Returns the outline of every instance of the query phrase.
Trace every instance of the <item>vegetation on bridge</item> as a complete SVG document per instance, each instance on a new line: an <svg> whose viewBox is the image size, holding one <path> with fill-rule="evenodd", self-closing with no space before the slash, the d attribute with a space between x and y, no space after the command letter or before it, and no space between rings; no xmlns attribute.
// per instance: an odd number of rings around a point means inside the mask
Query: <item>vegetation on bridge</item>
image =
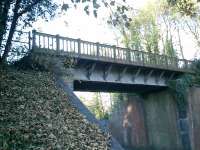
<svg viewBox="0 0 200 150"><path fill-rule="evenodd" d="M187 104L189 103L187 101L188 97L188 93L191 86L199 86L200 84L200 60L195 60L192 66L194 73L192 74L185 74L174 80L170 80L168 83L168 86L174 95L176 99L177 105L180 111L186 111L188 106Z"/></svg>

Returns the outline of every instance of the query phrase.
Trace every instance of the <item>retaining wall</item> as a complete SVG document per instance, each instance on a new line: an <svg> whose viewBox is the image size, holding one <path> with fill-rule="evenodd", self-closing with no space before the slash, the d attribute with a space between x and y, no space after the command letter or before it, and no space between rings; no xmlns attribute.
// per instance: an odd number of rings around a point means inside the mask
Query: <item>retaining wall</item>
<svg viewBox="0 0 200 150"><path fill-rule="evenodd" d="M128 149L138 148L162 150L182 150L189 149L187 145L191 143L191 150L200 150L200 92L200 87L192 87L189 92L188 99L188 109L185 123L185 117L183 122L179 115L175 100L171 93L167 90L144 95L142 97L135 96L131 94L123 94L123 97L126 97L127 100L120 106L118 111L114 112L112 116L110 121L110 125L111 131L113 135L122 145ZM184 138L187 137L182 134L186 129L190 137ZM188 124L189 128L187 129Z"/></svg>

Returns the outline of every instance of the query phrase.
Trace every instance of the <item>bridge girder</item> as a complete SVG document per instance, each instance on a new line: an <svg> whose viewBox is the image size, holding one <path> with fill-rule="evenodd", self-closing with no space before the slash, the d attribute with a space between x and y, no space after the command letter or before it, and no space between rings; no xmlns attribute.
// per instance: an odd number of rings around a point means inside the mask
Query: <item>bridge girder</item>
<svg viewBox="0 0 200 150"><path fill-rule="evenodd" d="M173 72L164 70L160 70L151 68L143 68L135 66L131 66L115 64L114 63L102 62L87 60L83 59L79 59L79 60L74 69L74 84L75 90L88 91L104 91L108 90L107 87L111 87L110 91L119 91L121 87L121 91L139 90L146 91L151 91L155 89L162 89L167 87L167 81L174 78L178 75L180 75L176 72ZM84 72L88 72L88 69L82 64L90 64L90 69L92 73L90 74L90 78L88 78ZM81 81L82 82L77 82L77 81ZM101 85L103 84L104 86ZM103 88L105 89L100 89Z"/></svg>
<svg viewBox="0 0 200 150"><path fill-rule="evenodd" d="M96 91L120 91L118 90L125 91L130 91L134 92L133 90L147 91L151 91L155 89L162 89L167 87L167 82L170 80L175 78L185 72L181 72L173 70L164 69L148 67L141 66L116 63L111 62L107 61L103 61L94 59L82 58L74 56L65 55L62 53L57 53L50 51L49 54L46 50L43 54L41 50L34 53L37 55L37 56L45 56L49 55L54 59L58 60L58 62L64 62L67 57L75 59L75 65L72 72L75 90ZM108 89L108 87L112 89Z"/></svg>

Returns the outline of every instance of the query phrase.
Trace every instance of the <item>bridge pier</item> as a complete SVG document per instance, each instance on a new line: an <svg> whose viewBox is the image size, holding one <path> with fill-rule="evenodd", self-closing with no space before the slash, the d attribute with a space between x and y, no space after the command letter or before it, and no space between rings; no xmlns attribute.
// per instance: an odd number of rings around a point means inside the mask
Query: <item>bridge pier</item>
<svg viewBox="0 0 200 150"><path fill-rule="evenodd" d="M110 127L113 135L124 147L129 147L130 149L139 148L147 149L152 148L160 150L200 150L199 138L200 140L200 120L199 116L200 110L200 103L199 99L200 87L194 87L190 89L188 100L188 108L186 112L180 112L177 106L176 101L171 93L167 90L159 91L146 94L143 94L139 97L135 95L127 93L123 93L121 101L123 101L117 110L112 114ZM127 101L123 99L127 99Z"/></svg>

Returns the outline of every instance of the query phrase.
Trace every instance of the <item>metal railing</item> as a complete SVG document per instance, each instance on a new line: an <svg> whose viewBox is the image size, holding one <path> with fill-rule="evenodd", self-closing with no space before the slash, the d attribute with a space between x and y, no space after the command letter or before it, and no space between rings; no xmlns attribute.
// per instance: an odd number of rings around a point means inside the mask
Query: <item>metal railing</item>
<svg viewBox="0 0 200 150"><path fill-rule="evenodd" d="M175 57L170 57L166 55L162 55L158 54L135 50L105 44L97 43L86 41L80 39L76 39L65 37L64 37L57 35L52 35L44 33L37 32L33 30L32 44L32 48L46 49L50 50L54 50L62 52L66 52L70 54L71 55L75 55L81 58L81 57L101 60L104 61L108 61L126 64L130 64L140 66L145 66L149 67L166 69L170 70L185 71L189 71L192 61L191 61L184 59L179 59Z"/></svg>

